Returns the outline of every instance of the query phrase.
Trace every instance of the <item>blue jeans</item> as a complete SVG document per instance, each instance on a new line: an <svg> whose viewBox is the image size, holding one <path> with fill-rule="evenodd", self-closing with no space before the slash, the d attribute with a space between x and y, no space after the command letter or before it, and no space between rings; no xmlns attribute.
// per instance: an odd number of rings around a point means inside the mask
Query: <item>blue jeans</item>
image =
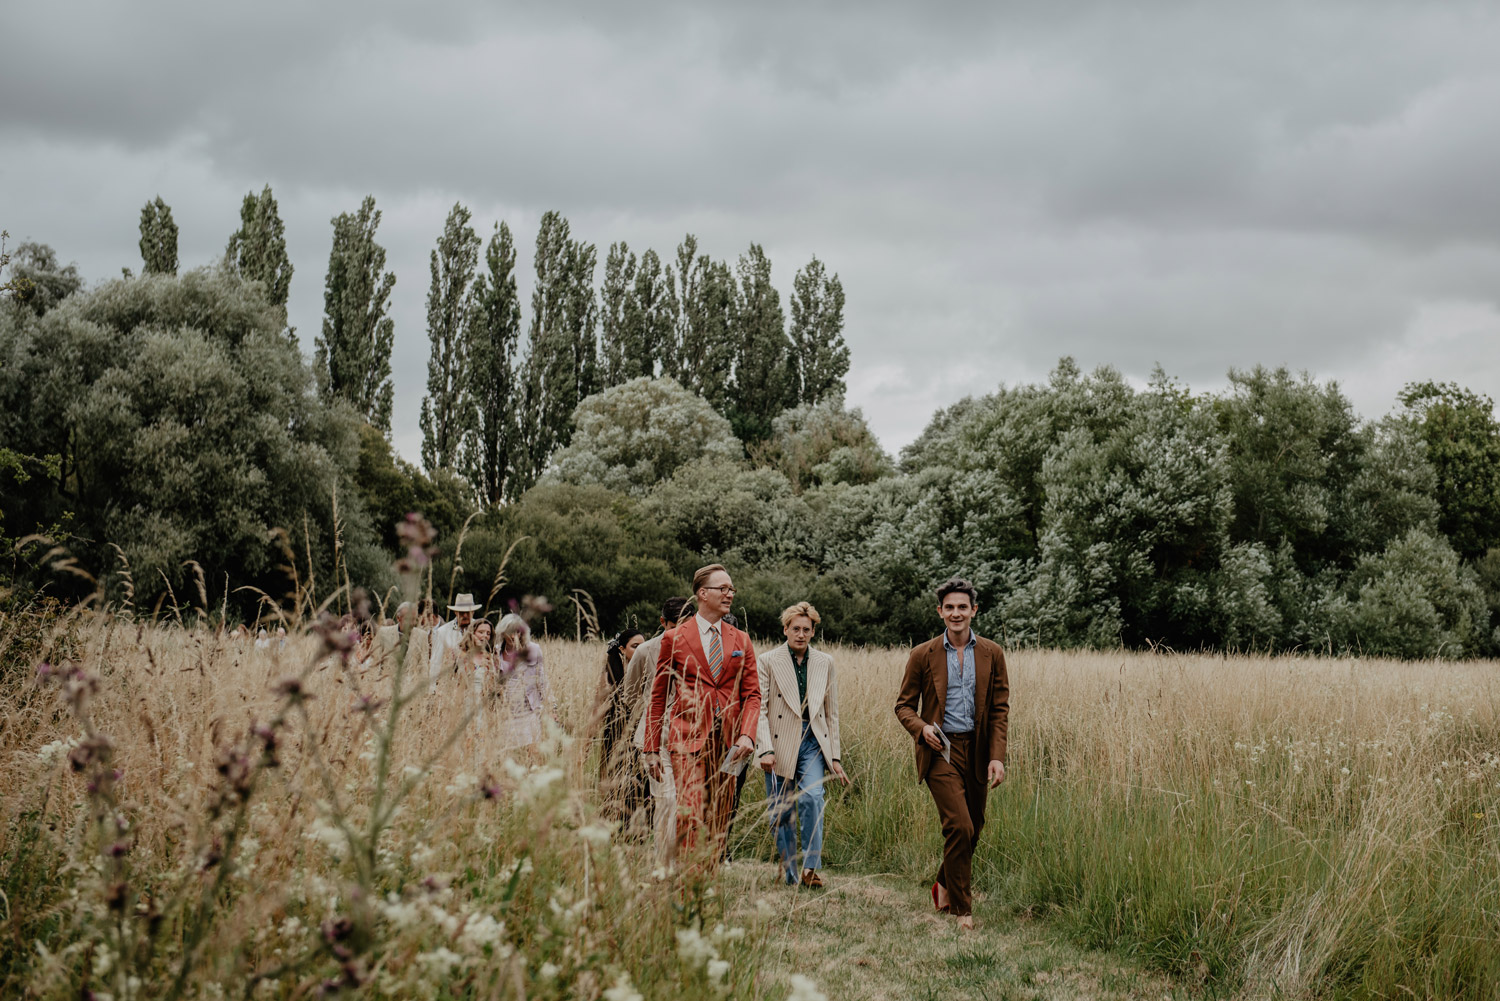
<svg viewBox="0 0 1500 1001"><path fill-rule="evenodd" d="M768 819L775 836L778 853L785 866L786 882L791 885L799 881L799 868L820 869L823 832L825 764L820 745L808 726L804 726L793 777L789 781L771 772L766 773ZM799 822L801 837L801 855L796 854L797 837L792 828L793 806Z"/></svg>

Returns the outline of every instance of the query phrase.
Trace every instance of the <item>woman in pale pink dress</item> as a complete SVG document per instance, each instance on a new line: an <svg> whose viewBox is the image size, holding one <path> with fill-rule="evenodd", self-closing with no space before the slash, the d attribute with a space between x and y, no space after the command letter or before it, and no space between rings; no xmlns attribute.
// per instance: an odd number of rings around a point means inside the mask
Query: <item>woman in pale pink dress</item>
<svg viewBox="0 0 1500 1001"><path fill-rule="evenodd" d="M512 613L503 617L499 624L499 679L503 687L501 700L499 726L504 746L529 748L539 743L543 735L543 717L556 720L551 690L546 676L540 647L531 641L529 628L520 616Z"/></svg>

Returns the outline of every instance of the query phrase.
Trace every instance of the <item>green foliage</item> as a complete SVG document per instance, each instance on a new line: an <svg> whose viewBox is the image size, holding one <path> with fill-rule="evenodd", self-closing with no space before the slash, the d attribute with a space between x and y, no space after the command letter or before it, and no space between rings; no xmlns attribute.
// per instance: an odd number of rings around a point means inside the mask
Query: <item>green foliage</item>
<svg viewBox="0 0 1500 1001"><path fill-rule="evenodd" d="M509 227L501 222L485 248L486 271L475 276L465 338L468 361L466 390L472 406L472 423L462 445L462 468L484 503L494 504L519 494L516 464L520 459L521 382L516 361L521 315L515 274L516 250Z"/></svg>
<svg viewBox="0 0 1500 1001"><path fill-rule="evenodd" d="M521 439L525 444L525 456L519 468L523 487L532 485L541 476L554 452L568 443L572 433L572 416L579 403L596 391L598 379L596 329L599 313L593 290L596 247L570 239L568 221L553 210L543 215L538 234L535 255L536 284L533 290Z"/></svg>
<svg viewBox="0 0 1500 1001"><path fill-rule="evenodd" d="M148 201L141 210L139 247L143 260L143 273L148 274L176 275L178 268L178 228L173 220L170 208L159 195L152 201Z"/></svg>
<svg viewBox="0 0 1500 1001"><path fill-rule="evenodd" d="M415 466L396 456L384 435L370 424L361 422L359 426L359 455L353 478L363 505L384 549L399 553L398 526L410 512L421 512L437 531L440 548L451 548L464 522L473 511L471 492L466 482L451 472L441 469L428 476Z"/></svg>
<svg viewBox="0 0 1500 1001"><path fill-rule="evenodd" d="M286 250L285 227L270 186L266 185L258 196L252 192L245 195L240 211L241 227L229 237L225 252L225 266L248 280L260 282L267 298L272 304L285 309L289 298L290 283L294 270Z"/></svg>
<svg viewBox="0 0 1500 1001"><path fill-rule="evenodd" d="M604 386L613 386L638 377L673 373L677 367L675 338L679 308L676 286L671 266L664 266L655 250L647 250L638 261L624 242L612 245L605 262L604 282L601 292L601 324L602 380Z"/></svg>
<svg viewBox="0 0 1500 1001"><path fill-rule="evenodd" d="M12 271L12 282L19 289L24 289L24 294L17 294L16 300L26 305L39 317L54 308L66 298L80 291L83 281L75 264L61 266L51 246L32 242L23 242L17 246L14 257L10 262Z"/></svg>
<svg viewBox="0 0 1500 1001"><path fill-rule="evenodd" d="M464 336L471 306L469 291L475 275L481 241L469 223L470 211L456 203L446 219L444 231L430 257L431 284L427 298L428 334L431 345L428 367L427 392L421 406L422 463L430 471L456 468L462 439L473 433L473 414L468 388L468 338Z"/></svg>
<svg viewBox="0 0 1500 1001"><path fill-rule="evenodd" d="M845 391L844 379L850 367L850 354L843 337L845 292L837 275L828 276L824 263L815 257L796 274L791 300L790 335L792 358L792 397L801 404L815 404L830 398L842 398Z"/></svg>
<svg viewBox="0 0 1500 1001"><path fill-rule="evenodd" d="M212 590L252 583L279 595L285 588L282 548L271 537L274 528L291 530L325 581L331 581L337 535L352 578L378 582L383 575L365 514L350 480L358 455L358 422L345 407L325 404L311 392L311 374L281 333L281 315L256 286L223 272L195 271L180 277L157 275L113 281L72 297L43 317L15 314L0 322L0 394L4 438L36 454L60 456L59 475L37 478L5 495L7 524L50 524L71 512L76 520L74 551L96 575L117 564L109 543L119 544L134 571L137 606L146 607L169 584L182 588L186 561L196 561Z"/></svg>
<svg viewBox="0 0 1500 1001"><path fill-rule="evenodd" d="M381 217L373 196L366 196L357 214L343 213L331 220L334 232L325 284L325 305L321 336L315 339L317 383L323 396L344 398L365 420L389 434L393 392L390 362L394 336L393 320L387 315L389 298L396 281L395 274L385 271L386 251L374 239Z"/></svg>
<svg viewBox="0 0 1500 1001"><path fill-rule="evenodd" d="M552 476L561 482L602 484L612 489L640 495L687 464L707 458L733 462L742 455L742 444L734 437L728 421L713 410L707 402L679 386L674 379L639 377L585 399L572 417L575 428L571 443L555 455Z"/></svg>
<svg viewBox="0 0 1500 1001"><path fill-rule="evenodd" d="M672 374L686 388L707 400L721 413L726 414L736 351L732 336L736 321L735 281L726 262L714 262L708 255L698 255L696 237L689 233L677 249L677 270L679 311L676 336L677 356Z"/></svg>
<svg viewBox="0 0 1500 1001"><path fill-rule="evenodd" d="M737 436L749 445L769 437L772 419L796 398L784 317L779 294L771 282L771 262L760 245L753 244L738 260L731 339L735 351L733 387L725 409Z"/></svg>
<svg viewBox="0 0 1500 1001"><path fill-rule="evenodd" d="M894 472L894 466L879 444L859 409L846 410L840 397L815 404L805 403L784 411L773 420L771 436L751 449L754 462L779 470L788 480L796 492L819 485L868 483Z"/></svg>
<svg viewBox="0 0 1500 1001"><path fill-rule="evenodd" d="M1407 385L1399 397L1427 446L1427 456L1436 473L1436 499L1441 512L1437 525L1462 557L1475 560L1500 543L1500 424L1495 417L1493 400L1455 385L1426 382Z"/></svg>

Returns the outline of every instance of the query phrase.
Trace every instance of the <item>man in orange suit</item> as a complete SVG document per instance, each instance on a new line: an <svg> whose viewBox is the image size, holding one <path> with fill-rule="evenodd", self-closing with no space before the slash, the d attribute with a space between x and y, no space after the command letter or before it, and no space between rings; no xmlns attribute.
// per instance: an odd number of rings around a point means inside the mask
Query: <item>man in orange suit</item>
<svg viewBox="0 0 1500 1001"><path fill-rule="evenodd" d="M729 574L721 565L713 564L698 570L693 580L698 613L663 635L646 721L645 751L648 773L659 782L662 771L659 752L665 739L678 794L677 853L681 860L696 856L710 868L721 857L733 811L736 776L722 771L720 766L733 751L733 762L744 765L754 750L761 698L754 648L748 634L722 621L734 602L735 591ZM676 689L671 719L665 719L669 692Z"/></svg>
<svg viewBox="0 0 1500 1001"><path fill-rule="evenodd" d="M976 635L970 626L977 609L977 591L969 581L954 577L938 588L938 612L946 627L944 634L911 650L895 709L896 716L914 739L918 781L926 781L939 815L944 838L944 853L932 890L934 907L955 916L961 928L973 930L971 879L972 855L984 825L987 792L1004 781L1009 701L1008 679L1004 655L998 644Z"/></svg>

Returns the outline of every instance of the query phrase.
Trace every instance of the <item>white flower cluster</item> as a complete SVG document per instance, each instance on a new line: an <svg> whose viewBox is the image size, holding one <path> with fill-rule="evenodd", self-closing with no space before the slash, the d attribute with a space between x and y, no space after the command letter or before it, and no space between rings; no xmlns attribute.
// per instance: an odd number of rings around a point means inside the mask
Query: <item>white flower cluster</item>
<svg viewBox="0 0 1500 1001"><path fill-rule="evenodd" d="M349 846L345 833L336 825L323 818L318 818L304 834L305 838L321 843L337 859L341 859L347 854Z"/></svg>
<svg viewBox="0 0 1500 1001"><path fill-rule="evenodd" d="M627 972L621 971L617 977L614 986L605 990L603 994L604 1001L643 1001L643 995L635 989Z"/></svg>
<svg viewBox="0 0 1500 1001"><path fill-rule="evenodd" d="M548 792L552 786L564 777L564 770L555 766L537 766L525 767L511 759L506 759L503 767L508 776L517 783L517 796L524 803L533 802Z"/></svg>
<svg viewBox="0 0 1500 1001"><path fill-rule="evenodd" d="M469 794L477 789L479 781L477 777L462 771L455 774L444 790L450 795L457 796Z"/></svg>
<svg viewBox="0 0 1500 1001"><path fill-rule="evenodd" d="M791 989L787 997L787 1001L828 1001L828 997L818 989L813 981L809 978L800 974L793 974L789 979Z"/></svg>
<svg viewBox="0 0 1500 1001"><path fill-rule="evenodd" d="M41 747L37 753L37 759L44 766L49 767L66 757L79 743L79 739L75 737L65 739L55 740Z"/></svg>
<svg viewBox="0 0 1500 1001"><path fill-rule="evenodd" d="M612 822L596 821L577 830L577 835L587 843L601 848L608 846L615 826Z"/></svg>
<svg viewBox="0 0 1500 1001"><path fill-rule="evenodd" d="M727 990L726 978L730 968L730 962L721 958L718 947L728 942L740 940L745 936L745 929L738 927L728 928L719 923L708 937L702 936L697 927L679 929L676 933L679 958L690 967L703 967L710 985L720 992Z"/></svg>

